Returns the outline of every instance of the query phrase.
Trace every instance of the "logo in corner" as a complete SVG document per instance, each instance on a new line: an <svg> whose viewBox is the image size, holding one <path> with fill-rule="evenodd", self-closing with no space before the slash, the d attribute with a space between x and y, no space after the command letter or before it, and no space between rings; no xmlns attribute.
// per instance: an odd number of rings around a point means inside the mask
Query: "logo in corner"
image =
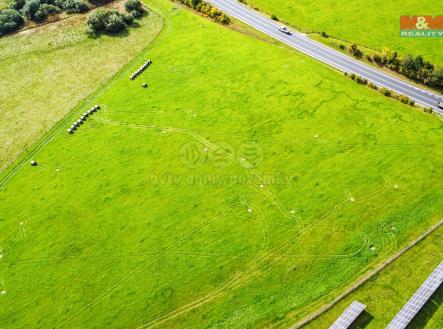
<svg viewBox="0 0 443 329"><path fill-rule="evenodd" d="M417 16L400 16L400 37L443 37L443 15L435 16L427 15Z"/></svg>

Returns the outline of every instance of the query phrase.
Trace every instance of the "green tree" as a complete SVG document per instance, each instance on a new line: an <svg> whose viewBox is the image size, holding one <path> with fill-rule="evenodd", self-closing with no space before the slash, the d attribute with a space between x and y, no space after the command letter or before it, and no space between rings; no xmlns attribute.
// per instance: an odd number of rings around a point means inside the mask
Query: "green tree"
<svg viewBox="0 0 443 329"><path fill-rule="evenodd" d="M144 11L142 3L138 0L126 0L124 4L125 9L127 12L131 12L131 13L135 11L139 12L143 12Z"/></svg>
<svg viewBox="0 0 443 329"><path fill-rule="evenodd" d="M126 29L127 25L125 21L127 18L121 13L117 10L103 9L99 9L89 15L87 19L88 33L97 34L101 32L116 33Z"/></svg>
<svg viewBox="0 0 443 329"><path fill-rule="evenodd" d="M20 14L16 10L12 9L6 9L0 11L0 36L8 33L13 32L20 28L23 25L24 21Z"/></svg>
<svg viewBox="0 0 443 329"><path fill-rule="evenodd" d="M31 20L33 20L35 19L35 15L38 10L39 9L41 4L39 0L27 0L25 4L21 10L21 13L27 18Z"/></svg>
<svg viewBox="0 0 443 329"><path fill-rule="evenodd" d="M14 1L10 4L9 8L18 11L22 9L26 2L25 0L12 0Z"/></svg>
<svg viewBox="0 0 443 329"><path fill-rule="evenodd" d="M113 13L111 13L108 17L106 22L105 27L106 32L113 33L117 33L125 29L127 26L125 23L121 14Z"/></svg>

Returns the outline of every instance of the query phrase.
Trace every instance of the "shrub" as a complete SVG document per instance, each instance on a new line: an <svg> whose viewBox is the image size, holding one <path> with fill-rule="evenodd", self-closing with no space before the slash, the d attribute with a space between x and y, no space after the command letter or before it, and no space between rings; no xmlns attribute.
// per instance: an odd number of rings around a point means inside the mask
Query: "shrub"
<svg viewBox="0 0 443 329"><path fill-rule="evenodd" d="M322 31L321 34L322 37L324 38L328 38L329 36L326 32Z"/></svg>
<svg viewBox="0 0 443 329"><path fill-rule="evenodd" d="M0 11L0 36L17 30L21 27L24 22L24 21L20 14L16 10L12 9L6 9Z"/></svg>
<svg viewBox="0 0 443 329"><path fill-rule="evenodd" d="M41 4L39 0L27 0L25 4L21 10L21 13L27 18L34 21L36 12L38 11Z"/></svg>
<svg viewBox="0 0 443 329"><path fill-rule="evenodd" d="M398 98L401 102L405 104L409 104L410 99L409 98L409 97L402 95L401 94Z"/></svg>
<svg viewBox="0 0 443 329"><path fill-rule="evenodd" d="M88 17L86 23L90 30L96 32L103 31L105 28L106 21L108 16L107 11L103 9L100 9L88 15Z"/></svg>
<svg viewBox="0 0 443 329"><path fill-rule="evenodd" d="M370 82L368 84L369 87L375 90L379 90L378 89L377 85L374 84Z"/></svg>
<svg viewBox="0 0 443 329"><path fill-rule="evenodd" d="M18 11L22 9L26 2L25 0L12 0L14 1L10 4L9 8Z"/></svg>
<svg viewBox="0 0 443 329"><path fill-rule="evenodd" d="M47 18L48 15L54 14L60 11L60 10L61 9L56 6L49 4L44 3L40 5L36 13L35 14L35 20L38 21L42 21Z"/></svg>
<svg viewBox="0 0 443 329"><path fill-rule="evenodd" d="M108 17L106 22L105 27L106 32L113 33L117 33L123 30L127 27L123 19L123 15L115 13L111 13Z"/></svg>
<svg viewBox="0 0 443 329"><path fill-rule="evenodd" d="M389 97L392 96L392 92L388 89L386 88L382 88L381 90L382 94Z"/></svg>
<svg viewBox="0 0 443 329"><path fill-rule="evenodd" d="M230 21L229 17L224 14L221 14L218 19L218 23L219 22L224 25L226 25L230 23Z"/></svg>
<svg viewBox="0 0 443 329"><path fill-rule="evenodd" d="M345 50L346 47L344 46L346 45L340 44L339 47L341 50Z"/></svg>
<svg viewBox="0 0 443 329"><path fill-rule="evenodd" d="M349 51L353 56L358 57L362 57L363 53L359 50L356 44L354 44L349 47Z"/></svg>
<svg viewBox="0 0 443 329"><path fill-rule="evenodd" d="M143 13L144 9L142 3L138 0L126 0L126 2L124 4L125 10L129 13L137 12L142 13Z"/></svg>
<svg viewBox="0 0 443 329"><path fill-rule="evenodd" d="M389 66L394 64L397 62L399 62L397 58L398 56L397 52L393 51L390 49L385 47L382 50L381 56L383 64L387 65Z"/></svg>
<svg viewBox="0 0 443 329"><path fill-rule="evenodd" d="M433 113L433 109L431 108L425 108L424 111L426 113L432 114Z"/></svg>
<svg viewBox="0 0 443 329"><path fill-rule="evenodd" d="M127 26L128 24L128 26L133 24L134 18L133 14L129 13L125 13L124 15L123 13L123 21L124 21Z"/></svg>
<svg viewBox="0 0 443 329"><path fill-rule="evenodd" d="M107 3L113 0L87 0L91 3L95 5L98 5Z"/></svg>
<svg viewBox="0 0 443 329"><path fill-rule="evenodd" d="M82 0L66 0L64 3L63 8L66 12L70 14L75 13L80 13L84 12L88 10L88 6L86 2Z"/></svg>
<svg viewBox="0 0 443 329"><path fill-rule="evenodd" d="M271 17L271 19L275 21L279 21L278 17L274 14L272 14Z"/></svg>
<svg viewBox="0 0 443 329"><path fill-rule="evenodd" d="M126 20L130 20L129 16L127 17L121 13L117 10L104 9L100 9L88 15L87 22L88 27L87 32L93 34L97 34L101 32L117 33L127 28Z"/></svg>
<svg viewBox="0 0 443 329"><path fill-rule="evenodd" d="M142 16L142 12L138 11L132 11L127 14L129 14L133 16L133 18L140 18Z"/></svg>
<svg viewBox="0 0 443 329"><path fill-rule="evenodd" d="M53 14L60 11L61 7L59 7L59 3L57 3L52 0L28 0L22 8L21 11L22 15L31 20L37 21L41 21L45 19L48 15Z"/></svg>
<svg viewBox="0 0 443 329"><path fill-rule="evenodd" d="M382 59L380 55L376 54L374 54L373 57L374 62L379 63L377 64L382 64Z"/></svg>

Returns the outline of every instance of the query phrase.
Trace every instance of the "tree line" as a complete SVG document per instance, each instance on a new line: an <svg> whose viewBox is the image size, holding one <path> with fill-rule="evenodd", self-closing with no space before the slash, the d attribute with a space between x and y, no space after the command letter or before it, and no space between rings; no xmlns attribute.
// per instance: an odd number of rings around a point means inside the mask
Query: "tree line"
<svg viewBox="0 0 443 329"><path fill-rule="evenodd" d="M230 23L230 18L223 13L223 12L206 2L202 0L178 0L178 1L187 6L192 8L197 11L215 20L215 21L220 23L226 25Z"/></svg>
<svg viewBox="0 0 443 329"><path fill-rule="evenodd" d="M437 67L429 61L425 61L421 55L415 57L408 55L404 57L400 57L398 53L388 48L383 48L382 52L371 55L367 54L366 59L370 62L374 62L380 66L384 66L413 80L428 86L443 90L443 67ZM364 54L354 43L348 50L352 55L358 58L362 58ZM345 49L342 45L340 48Z"/></svg>
<svg viewBox="0 0 443 329"><path fill-rule="evenodd" d="M27 20L39 23L47 19L48 16L64 12L70 14L86 12L95 6L109 2L112 0L88 0L88 2L84 0L13 0L8 9L0 10L0 36L14 32L21 28ZM101 32L106 32L113 33L118 32L132 24L135 18L139 18L142 14L144 10L140 0L127 0L125 3L125 13L122 13L117 10L105 9L107 10L98 10L90 15L87 22L88 27L87 32L93 34Z"/></svg>

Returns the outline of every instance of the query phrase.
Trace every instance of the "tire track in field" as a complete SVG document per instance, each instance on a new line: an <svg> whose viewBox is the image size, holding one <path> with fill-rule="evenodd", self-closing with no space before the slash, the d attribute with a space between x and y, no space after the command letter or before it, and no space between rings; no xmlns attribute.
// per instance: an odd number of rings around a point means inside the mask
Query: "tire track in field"
<svg viewBox="0 0 443 329"><path fill-rule="evenodd" d="M247 268L243 270L244 275L236 275L223 286L214 290L210 293L181 307L167 313L141 326L136 328L139 329L154 328L170 320L199 307L219 297L230 290L237 288L249 281L253 279L256 279L270 272L275 266L279 264L282 259L287 257L281 252L289 247L293 247L298 245L303 235L307 234L307 230L302 230L301 234L300 234L293 239L288 239L284 241L277 247L252 260L249 264ZM360 248L353 253L348 255L336 255L337 258L349 258L357 255L367 246L367 241L365 238ZM298 260L298 257L291 257L291 259ZM315 255L315 259L319 259L319 255ZM305 260L307 258L300 258L301 260ZM326 260L332 257L325 257Z"/></svg>
<svg viewBox="0 0 443 329"><path fill-rule="evenodd" d="M164 252L159 252L144 260L126 275L122 277L100 294L83 307L73 315L64 320L55 326L55 328L59 328L71 321L76 317L85 312L102 300L139 272L146 265L165 254ZM183 236L182 238L175 242L170 244L167 249L181 245L189 239L196 233L206 226L210 222L210 218L209 218L199 224L192 230Z"/></svg>
<svg viewBox="0 0 443 329"><path fill-rule="evenodd" d="M269 254L272 258L271 265L260 272L257 268L257 263L255 269L252 264L245 272L250 275L240 278L232 280L220 288L215 290L209 294L175 310L171 311L160 317L138 328L150 328L161 324L184 313L203 305L216 298L228 290L236 288L247 280L254 278L260 274L264 274L270 271L276 265L277 261L287 257L287 255L282 255L281 251L282 245L277 252ZM230 154L219 148L214 144L208 141L194 132L181 128L165 127L161 128L153 125L147 125L135 124L128 122L123 122L115 121L99 117L98 120L105 124L109 124L117 126L124 126L139 129L159 129L164 132L171 132L182 133L192 137L204 145L213 150L217 150L239 163L245 168L251 171L263 181L263 177L255 169L248 167L248 164L234 157ZM358 255L368 244L367 238L363 237L363 243L354 253L343 255L329 255L325 257L321 257L321 255L315 255L316 258L328 259L332 257L341 258L345 257L348 258ZM321 217L326 218L337 212L346 204L351 201L347 199L337 203L332 209L328 211ZM270 191L266 193L260 193L269 197L274 204L279 204L279 199ZM372 193L365 198L366 200L382 192L386 189L384 187L382 189ZM259 261L262 263L267 260L266 254L261 254ZM288 212L282 207L277 208L288 218ZM303 229L312 228L318 224L320 220L317 221ZM291 241L287 240L286 246ZM348 284L352 279L343 284ZM262 192L256 188L255 191ZM305 256L302 260L308 259ZM277 258L274 254L278 254ZM298 258L294 257L295 261Z"/></svg>

